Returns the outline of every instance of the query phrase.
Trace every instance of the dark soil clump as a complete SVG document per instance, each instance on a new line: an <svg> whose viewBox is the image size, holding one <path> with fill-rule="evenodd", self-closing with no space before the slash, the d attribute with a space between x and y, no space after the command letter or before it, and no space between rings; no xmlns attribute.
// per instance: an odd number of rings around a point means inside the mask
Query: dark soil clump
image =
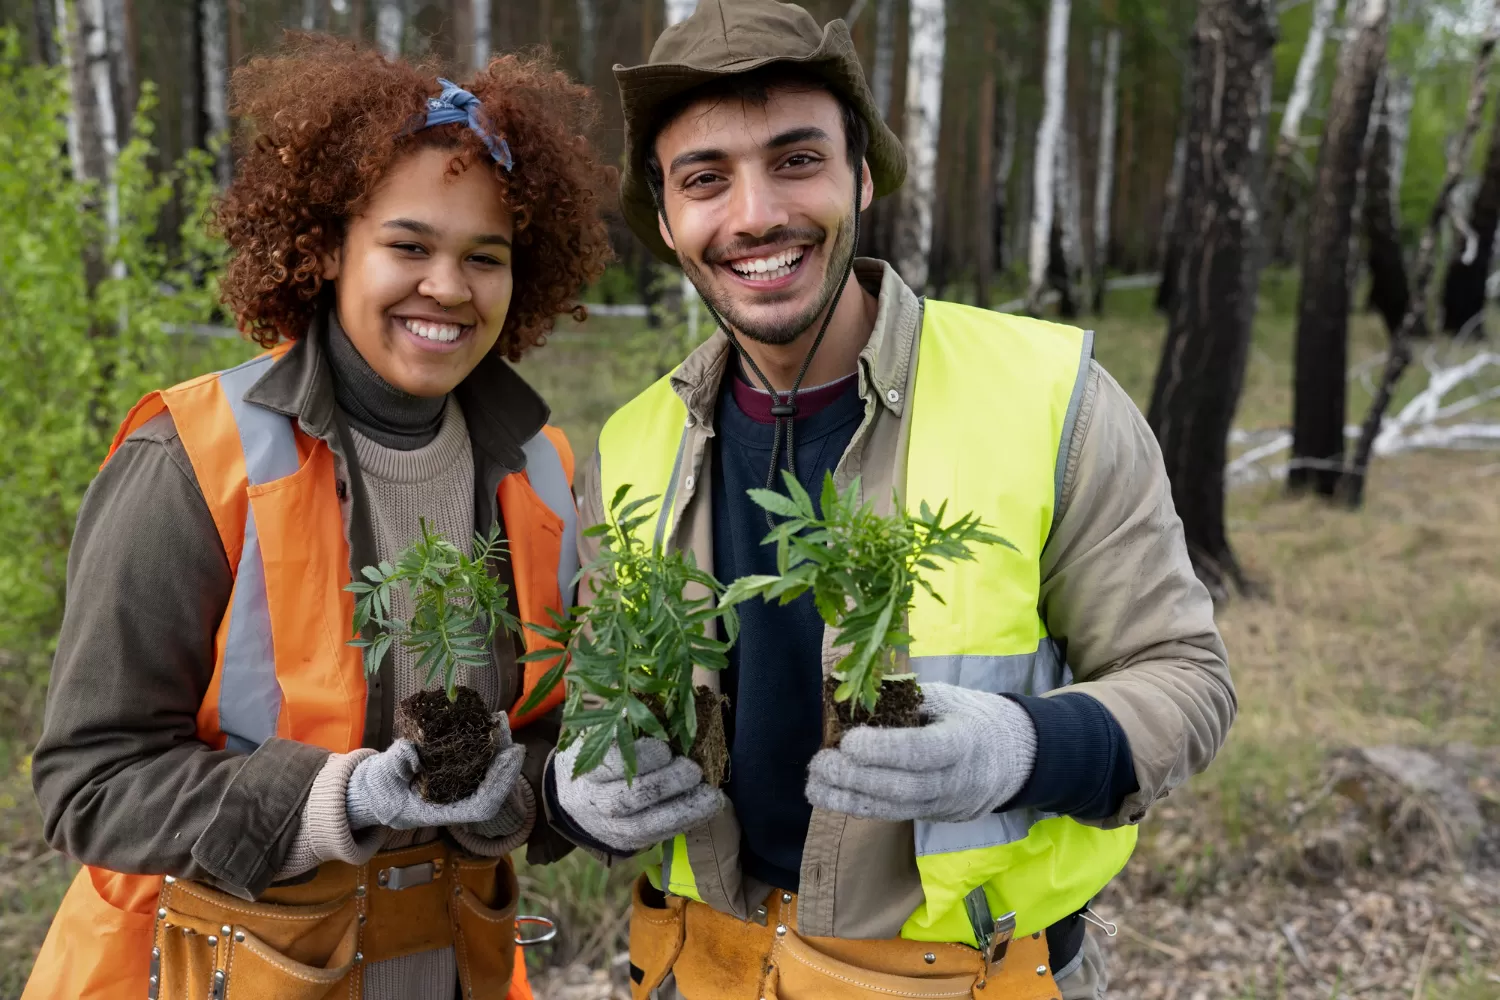
<svg viewBox="0 0 1500 1000"><path fill-rule="evenodd" d="M421 766L417 781L418 792L426 801L438 804L455 802L472 795L481 784L495 753L495 727L480 695L471 688L461 686L456 689L456 699L451 703L443 690L418 692L401 702L396 711L394 725L397 736L412 740L416 745Z"/></svg>
<svg viewBox="0 0 1500 1000"><path fill-rule="evenodd" d="M852 700L836 703L833 696L840 682L831 675L826 677L823 686L824 730L823 748L836 748L845 732L854 726L865 725L883 728L915 728L924 724L922 713L923 695L915 679L906 679L882 684L876 710L872 713L867 712Z"/></svg>
<svg viewBox="0 0 1500 1000"><path fill-rule="evenodd" d="M715 788L721 787L729 775L729 754L725 718L729 702L728 696L716 695L706 686L700 685L695 688L696 737L687 758L700 766L706 784ZM659 701L653 696L641 698L664 729L668 729L668 721Z"/></svg>
<svg viewBox="0 0 1500 1000"><path fill-rule="evenodd" d="M725 696L713 694L705 685L695 688L695 707L697 718L697 727L695 741L689 756L702 769L705 782L711 787L720 788L728 778L730 765L729 749L726 732L725 715L730 700Z"/></svg>

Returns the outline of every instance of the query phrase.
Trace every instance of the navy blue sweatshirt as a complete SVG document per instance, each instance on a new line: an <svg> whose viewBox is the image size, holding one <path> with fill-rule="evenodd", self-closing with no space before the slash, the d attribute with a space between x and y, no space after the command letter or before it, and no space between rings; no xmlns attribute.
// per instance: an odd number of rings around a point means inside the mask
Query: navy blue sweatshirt
<svg viewBox="0 0 1500 1000"><path fill-rule="evenodd" d="M722 690L731 697L730 774L726 789L742 829L741 864L746 873L786 891L797 891L802 854L812 810L805 797L806 767L822 743L821 652L823 624L808 593L785 606L753 601L740 605L741 631L722 681ZM1005 808L1029 806L1087 819L1111 816L1137 786L1125 734L1101 703L1081 694L1050 698L1016 697L1037 724L1037 760L1030 781ZM726 375L718 404L712 480L714 572L720 581L776 572L775 548L760 544L768 530L764 511L750 500L746 491L764 486L774 435L768 396L753 393L732 371ZM817 506L824 474L837 466L864 414L855 377L800 402L795 436L797 477Z"/></svg>

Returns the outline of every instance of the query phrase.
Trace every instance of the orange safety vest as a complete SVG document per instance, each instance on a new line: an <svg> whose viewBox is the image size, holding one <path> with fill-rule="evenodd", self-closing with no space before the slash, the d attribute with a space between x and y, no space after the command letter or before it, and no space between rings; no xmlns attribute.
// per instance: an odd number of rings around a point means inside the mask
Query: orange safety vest
<svg viewBox="0 0 1500 1000"><path fill-rule="evenodd" d="M360 650L349 646L354 596L342 589L350 582L350 561L337 494L333 454L325 443L302 432L294 420L246 401L244 395L288 348L284 346L224 372L212 373L145 397L127 416L111 445L110 456L131 433L165 410L171 413L236 577L216 635L214 672L197 716L197 738L212 747L251 750L273 735L345 754L363 745L366 689ZM154 913L163 876L122 874L89 865L79 872L54 918L23 995L23 1000L137 1000L146 995ZM577 564L572 452L561 430L548 426L523 446L528 468L501 480L498 490L522 622L548 622L547 610L569 607ZM562 701L561 686L536 710L510 719L517 730ZM518 953L510 1000L530 1000L522 956ZM549 664L527 663L519 703L532 691ZM527 650L547 647L546 641L528 629L524 638Z"/></svg>

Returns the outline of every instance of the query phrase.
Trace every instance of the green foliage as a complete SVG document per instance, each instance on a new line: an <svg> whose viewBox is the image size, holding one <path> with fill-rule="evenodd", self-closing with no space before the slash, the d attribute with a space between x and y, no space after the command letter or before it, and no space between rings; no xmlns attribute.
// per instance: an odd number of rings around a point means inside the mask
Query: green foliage
<svg viewBox="0 0 1500 1000"><path fill-rule="evenodd" d="M597 768L613 743L620 748L628 781L636 772L635 741L642 736L657 737L689 754L698 731L692 670L720 671L727 665L726 651L738 635L738 615L719 598L725 589L712 574L698 567L692 554L647 544L637 533L656 518L655 512L643 512L658 496L626 501L631 486L624 485L611 500L609 519L584 531L586 536L600 538L600 555L581 571L579 578L591 580L592 602L563 616L553 612L553 626L528 624L539 635L564 647L565 657L550 649L527 654L526 660L555 661L519 712L532 710L566 675L567 689L560 746L567 747L576 739L584 740L573 774L580 775ZM709 627L721 619L725 639L713 638ZM665 726L652 710L659 707Z"/></svg>
<svg viewBox="0 0 1500 1000"><path fill-rule="evenodd" d="M363 649L365 674L374 676L395 640L417 654L415 669L427 685L440 675L450 700L456 698L458 668L476 669L492 665L490 650L496 633L502 625L519 633L519 622L506 610L508 587L490 576L486 563L506 553L497 523L488 536L475 533L472 557L431 530L422 518L420 537L401 553L394 564L388 561L361 569L365 580L355 581L344 588L357 596L352 628L359 637L350 641L350 645ZM405 587L413 609L410 621L391 618L391 596L396 587ZM362 634L372 621L380 631L372 638Z"/></svg>
<svg viewBox="0 0 1500 1000"><path fill-rule="evenodd" d="M919 514L878 515L870 503L860 504L858 478L842 492L837 491L831 474L826 473L820 503L821 518L803 486L790 473L784 473L788 495L762 489L748 491L752 499L771 514L784 518L766 537L763 544L776 543L778 575L748 576L732 582L722 602L730 606L756 596L786 604L811 590L821 618L838 631L835 642L850 649L833 670L840 682L834 699L841 702L854 698L868 713L875 710L883 680L897 678L897 650L909 646L913 638L905 632L906 619L918 586L943 603L922 572L939 569L939 561L972 561L974 544L998 544L1015 549L1007 540L983 530L981 521L971 513L945 525L946 502L935 512L923 501Z"/></svg>
<svg viewBox="0 0 1500 1000"><path fill-rule="evenodd" d="M5 443L0 454L0 606L0 647L41 663L61 618L68 548L79 505L106 454L118 423L142 395L201 371L228 365L249 353L244 343L219 340L207 348L167 333L172 326L212 322L224 248L205 233L200 219L214 192L207 154L194 155L170 172L152 173L151 117L152 90L145 86L130 140L121 150L115 172L120 222L113 241L104 220L105 192L76 180L67 156L67 84L61 69L28 65L17 33L0 27L0 425ZM175 192L189 211L173 250L161 241L163 213ZM92 285L86 257L97 261Z"/></svg>

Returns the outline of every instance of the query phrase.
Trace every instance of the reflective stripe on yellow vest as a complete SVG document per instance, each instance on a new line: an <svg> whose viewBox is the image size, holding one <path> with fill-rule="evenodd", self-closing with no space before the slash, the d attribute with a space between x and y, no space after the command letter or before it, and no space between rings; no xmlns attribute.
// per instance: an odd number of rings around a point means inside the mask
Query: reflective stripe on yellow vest
<svg viewBox="0 0 1500 1000"><path fill-rule="evenodd" d="M213 748L252 751L272 735L343 753L363 744L366 690L360 651L348 645L354 597L345 591L350 569L332 452L283 415L248 402L244 395L288 348L284 347L221 373L214 373L147 396L127 416L110 451L157 414L170 411L236 578L216 638L216 664L197 717L197 738ZM24 993L25 1000L90 997L100 1000L133 1000L146 994L154 910L163 878L85 867L76 878L54 919ZM573 456L563 433L549 426L524 445L528 468L501 480L498 491L522 622L547 622L549 610L569 607L577 568L576 514L571 491ZM517 704L529 694L549 664L527 664ZM561 702L560 687L536 711L511 720L516 729ZM546 648L545 641L528 629L524 639L528 650Z"/></svg>
<svg viewBox="0 0 1500 1000"><path fill-rule="evenodd" d="M903 501L910 506L947 502L952 513L974 512L1019 551L993 546L977 550L978 559L949 566L931 578L945 605L920 592L909 617L912 665L922 681L941 681L996 693L1043 694L1071 683L1071 675L1039 614L1041 553L1053 526L1069 441L1092 349L1090 335L1076 329L947 303L926 301L909 416L909 436ZM995 915L1016 911L1018 936L1034 933L1079 910L1122 869L1136 842L1135 827L1106 831L1023 808L960 824L918 822L914 842L925 899L902 927L903 938L928 941L976 943L964 899L981 890ZM665 377L612 417L600 435L601 487L606 498L629 482L634 496L665 495L654 535L664 539L680 468L687 412ZM661 886L674 894L701 900L683 836L663 846Z"/></svg>

